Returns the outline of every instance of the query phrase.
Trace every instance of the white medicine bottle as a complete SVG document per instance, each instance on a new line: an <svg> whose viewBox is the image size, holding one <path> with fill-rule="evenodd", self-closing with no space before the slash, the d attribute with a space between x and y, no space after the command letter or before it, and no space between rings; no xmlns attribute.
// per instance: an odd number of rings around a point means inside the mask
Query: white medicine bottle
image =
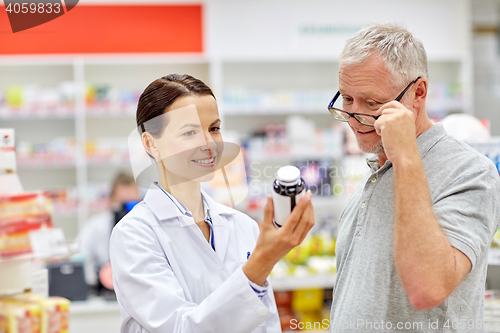
<svg viewBox="0 0 500 333"><path fill-rule="evenodd" d="M300 171L297 167L290 165L284 166L279 169L276 174L276 178L273 184L273 190L272 194L274 207L274 222L278 227L282 227L291 212L300 199L305 196L305 183L300 175Z"/></svg>

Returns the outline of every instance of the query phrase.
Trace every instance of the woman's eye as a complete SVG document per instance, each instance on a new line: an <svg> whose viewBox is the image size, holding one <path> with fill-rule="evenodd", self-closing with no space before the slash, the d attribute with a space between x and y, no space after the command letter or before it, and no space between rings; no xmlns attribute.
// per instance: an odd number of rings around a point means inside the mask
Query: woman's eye
<svg viewBox="0 0 500 333"><path fill-rule="evenodd" d="M197 133L193 130L186 132L182 135L185 136L192 136L196 134Z"/></svg>
<svg viewBox="0 0 500 333"><path fill-rule="evenodd" d="M220 131L220 127L214 127L209 130L212 132L216 132L216 133Z"/></svg>

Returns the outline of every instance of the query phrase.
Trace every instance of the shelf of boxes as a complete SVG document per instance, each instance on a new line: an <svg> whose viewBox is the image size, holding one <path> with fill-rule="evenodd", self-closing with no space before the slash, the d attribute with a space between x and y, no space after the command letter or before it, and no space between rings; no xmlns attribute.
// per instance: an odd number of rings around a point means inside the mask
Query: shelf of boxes
<svg viewBox="0 0 500 333"><path fill-rule="evenodd" d="M332 289L334 286L336 278L336 274L332 273L322 273L324 274L308 275L300 277L295 276L291 277L281 277L277 278L271 277L271 282L274 291L284 291L289 290L308 289L313 288Z"/></svg>
<svg viewBox="0 0 500 333"><path fill-rule="evenodd" d="M485 332L500 332L500 299L486 299L484 307L484 328L483 326Z"/></svg>
<svg viewBox="0 0 500 333"><path fill-rule="evenodd" d="M500 265L500 248L490 248L488 251L488 264L491 265Z"/></svg>

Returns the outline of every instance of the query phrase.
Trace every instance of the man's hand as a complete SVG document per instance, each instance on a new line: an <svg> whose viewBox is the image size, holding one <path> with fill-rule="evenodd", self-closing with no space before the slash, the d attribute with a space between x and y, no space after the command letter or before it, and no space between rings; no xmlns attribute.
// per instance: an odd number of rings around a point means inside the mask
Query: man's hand
<svg viewBox="0 0 500 333"><path fill-rule="evenodd" d="M374 126L377 133L381 137L386 157L393 163L397 163L400 160L413 157L418 156L418 150L416 140L415 116L413 112L409 110L402 104L396 101L392 101L383 105L378 112L381 116L375 121Z"/></svg>

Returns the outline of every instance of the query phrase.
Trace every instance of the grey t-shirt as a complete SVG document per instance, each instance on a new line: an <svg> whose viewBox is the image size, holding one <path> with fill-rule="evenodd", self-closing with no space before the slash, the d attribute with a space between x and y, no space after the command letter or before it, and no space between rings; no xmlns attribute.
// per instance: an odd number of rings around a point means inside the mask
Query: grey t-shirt
<svg viewBox="0 0 500 333"><path fill-rule="evenodd" d="M331 332L482 332L485 278L487 266L487 251L500 221L500 178L493 163L467 145L447 135L441 124L436 124L417 138L418 147L426 173L435 215L440 226L452 246L464 253L472 262L472 270L468 276L442 304L430 310L417 310L412 306L402 285L395 267L393 242L394 228L393 164L389 161L379 168L377 159L367 159L370 170L354 191L340 219L336 251L337 259L337 279L334 291L330 325Z"/></svg>

